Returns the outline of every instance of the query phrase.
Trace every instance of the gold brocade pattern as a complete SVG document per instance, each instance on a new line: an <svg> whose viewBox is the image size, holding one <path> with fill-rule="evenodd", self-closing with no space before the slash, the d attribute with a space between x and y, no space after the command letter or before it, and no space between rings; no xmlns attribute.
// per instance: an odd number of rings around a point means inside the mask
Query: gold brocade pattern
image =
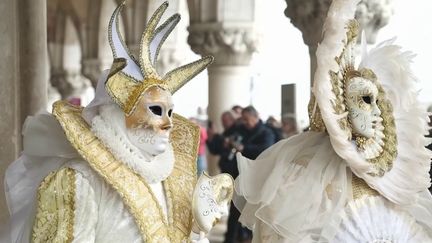
<svg viewBox="0 0 432 243"><path fill-rule="evenodd" d="M136 82L136 80L128 76L120 71L109 76L105 84L107 92L121 108L126 114L130 114L131 108L127 106L127 102L130 94L140 86L140 82Z"/></svg>
<svg viewBox="0 0 432 243"><path fill-rule="evenodd" d="M308 111L310 122L310 129L311 131L320 132L325 132L326 130L324 122L322 118L321 113L319 107L316 103L316 99L314 95L312 93L310 99L308 106Z"/></svg>
<svg viewBox="0 0 432 243"><path fill-rule="evenodd" d="M352 54L353 50L353 46L355 46L357 41L359 26L358 22L355 20L350 20L346 26L346 40L344 40L345 46L339 57L335 57L335 60L338 64L340 68L339 72L329 71L330 80L332 87L332 91L336 98L332 100L332 104L335 114L343 115L347 110L347 106L345 103L345 85L349 80L352 76L351 75L355 70L354 64L355 60L354 56ZM337 121L341 129L348 135L350 139L352 138L351 129L348 117L346 116Z"/></svg>
<svg viewBox="0 0 432 243"><path fill-rule="evenodd" d="M360 198L366 195L367 196L376 196L380 195L377 191L368 186L368 184L362 179L353 174L352 175L352 179L351 183L352 189L353 199L355 200Z"/></svg>
<svg viewBox="0 0 432 243"><path fill-rule="evenodd" d="M191 199L192 192L196 182L196 162L199 138L199 129L189 121L179 115L174 115L174 127L171 133L171 139L175 157L175 165L172 173L163 183L166 194L168 207L168 223L165 218L161 207L148 185L143 178L132 171L127 165L116 159L113 155L91 131L89 126L81 116L82 108L71 105L63 101L57 101L53 107L53 113L65 131L67 138L94 170L119 193L124 202L128 207L136 222L144 241L148 243L157 242L188 242L192 226Z"/></svg>
<svg viewBox="0 0 432 243"><path fill-rule="evenodd" d="M75 205L75 171L70 168L64 168L58 171L50 173L42 182L38 188L37 197L38 202L36 215L32 231L32 242L36 243L57 242L72 242L73 238L74 213Z"/></svg>
<svg viewBox="0 0 432 243"><path fill-rule="evenodd" d="M146 27L142 35L140 46L140 54L139 52L140 60L139 58L140 63L140 67L143 75L147 78L160 79L160 77L157 72L150 58L150 45L156 33L155 32L157 26L164 12L168 7L168 2L164 2L154 13L148 22Z"/></svg>

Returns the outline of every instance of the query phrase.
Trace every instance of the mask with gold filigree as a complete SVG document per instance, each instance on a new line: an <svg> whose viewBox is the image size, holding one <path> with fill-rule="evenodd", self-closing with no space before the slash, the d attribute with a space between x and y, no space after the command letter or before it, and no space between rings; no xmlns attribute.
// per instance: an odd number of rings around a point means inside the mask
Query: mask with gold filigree
<svg viewBox="0 0 432 243"><path fill-rule="evenodd" d="M168 2L163 3L156 11L149 21L142 36L138 61L131 55L119 31L119 13L124 5L124 1L114 12L111 18L109 26L109 40L114 58L105 86L108 93L124 112L129 137L134 144L153 154L157 154L163 151L168 141L169 132L172 127L172 116L173 108L172 95L192 78L208 66L212 62L213 58L209 56L192 63L177 68L169 72L164 76L160 76L155 69L155 65L161 45L171 32L180 19L179 15L175 14L158 27L157 25L168 6Z"/></svg>
<svg viewBox="0 0 432 243"><path fill-rule="evenodd" d="M337 124L333 129L340 129L347 139L355 141L358 153L369 163L373 165L374 169L368 173L377 176L381 176L392 168L392 164L397 155L397 144L395 124L392 109L392 105L386 96L386 94L373 70L364 67L360 68L355 66L355 48L357 40L359 26L355 20L351 20L346 27L346 35L343 48L340 55L335 58L338 68L334 70L329 70L329 78L331 85L331 90L336 98L331 101L331 108L336 117L338 117ZM321 112L315 106L315 113L312 119L311 125L313 130L324 130L331 126L328 122L322 121ZM312 106L310 110L314 110Z"/></svg>

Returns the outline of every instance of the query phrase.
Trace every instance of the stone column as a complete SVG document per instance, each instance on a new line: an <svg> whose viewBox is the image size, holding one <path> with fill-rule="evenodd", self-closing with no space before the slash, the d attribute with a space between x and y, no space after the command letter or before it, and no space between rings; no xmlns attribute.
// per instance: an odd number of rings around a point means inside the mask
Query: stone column
<svg viewBox="0 0 432 243"><path fill-rule="evenodd" d="M310 63L310 71L311 87L317 63L316 54L317 45L322 39L322 27L326 17L330 5L332 1L330 0L322 0L318 1L314 0L285 0L287 4L287 8L285 10L285 15L290 19L292 24L302 32L304 43L309 47ZM362 0L358 5L355 17L366 32L368 44L374 44L376 40L376 36L379 30L388 23L389 19L393 12L393 10L391 6L392 0Z"/></svg>
<svg viewBox="0 0 432 243"><path fill-rule="evenodd" d="M356 10L355 17L358 21L360 23L360 27L365 31L367 42L369 44L375 44L378 32L380 29L388 24L390 18L393 14L393 0L362 0L358 5Z"/></svg>
<svg viewBox="0 0 432 243"><path fill-rule="evenodd" d="M64 99L69 96L69 95L72 91L73 90L71 84L67 82L67 76L66 72L63 67L59 68L51 68L50 81L51 85L58 91L62 98L63 99Z"/></svg>
<svg viewBox="0 0 432 243"><path fill-rule="evenodd" d="M19 27L20 59L19 63L20 67L21 92L21 115L23 120L28 115L34 114L41 109L46 107L47 100L48 80L47 36L46 7L46 1L18 0L19 12Z"/></svg>
<svg viewBox="0 0 432 243"><path fill-rule="evenodd" d="M0 142L0 231L0 235L8 217L8 211L6 205L4 193L4 174L6 169L10 162L14 160L20 151L20 140L21 125L19 94L20 94L19 71L19 58L18 30L17 7L17 2L10 0L0 4L0 46L2 46L2 57L0 60L0 111L1 109L0 132L2 138Z"/></svg>
<svg viewBox="0 0 432 243"><path fill-rule="evenodd" d="M46 107L48 74L47 61L46 1L21 0L17 1L10 0L4 1L0 5L0 46L2 46L2 57L0 61L0 104L1 110L0 133L2 137L0 144L0 229L5 229L1 225L5 223L8 216L8 211L5 202L4 192L3 188L4 174L7 167L10 163L16 159L21 149L21 129L22 123L27 116L33 114Z"/></svg>
<svg viewBox="0 0 432 243"><path fill-rule="evenodd" d="M247 30L238 28L227 30L214 25L207 25L203 24L202 26L190 26L189 30L190 34L188 40L194 52L206 55L210 54L215 57L215 61L208 69L209 85L208 92L209 98L208 111L208 118L212 123L215 130L219 132L223 131L220 118L222 113L227 110L230 110L233 105L238 105L245 106L250 104L250 89L251 73L249 69L249 65L253 51L255 50L255 42L247 36L251 33ZM218 159L214 156L208 156L208 170L211 175L217 174L218 168L217 163Z"/></svg>
<svg viewBox="0 0 432 243"><path fill-rule="evenodd" d="M253 31L252 24L246 24L242 26L229 25L225 26L217 23L202 23L200 24L193 24L188 28L189 32L188 42L194 52L203 55L211 55L215 57L214 63L208 68L209 82L209 97L208 114L216 129L222 132L222 127L220 121L220 117L223 112L230 109L234 105L238 105L245 106L250 104L250 89L251 73L249 69L250 61L253 53L256 49L256 39Z"/></svg>
<svg viewBox="0 0 432 243"><path fill-rule="evenodd" d="M287 3L287 7L284 12L287 17L290 18L292 24L302 32L303 41L307 45L309 49L310 61L310 75L311 85L312 87L313 77L317 64L315 53L317 48L317 44L321 41L322 37L322 26L324 22L327 15L328 9L332 1L330 0L322 0L318 1L314 0L285 0Z"/></svg>
<svg viewBox="0 0 432 243"><path fill-rule="evenodd" d="M238 0L234 1L228 0L207 0L199 1L189 0L188 4L190 19L188 42L194 52L201 55L211 55L215 57L214 63L208 68L209 84L209 91L208 118L213 124L215 130L221 132L222 128L220 118L223 112L230 109L234 105L246 106L250 104L251 75L250 68L250 63L252 55L257 47L257 41L256 34L253 27L255 19L255 1L245 0ZM208 169L210 174L214 174L218 172L216 158L209 157Z"/></svg>

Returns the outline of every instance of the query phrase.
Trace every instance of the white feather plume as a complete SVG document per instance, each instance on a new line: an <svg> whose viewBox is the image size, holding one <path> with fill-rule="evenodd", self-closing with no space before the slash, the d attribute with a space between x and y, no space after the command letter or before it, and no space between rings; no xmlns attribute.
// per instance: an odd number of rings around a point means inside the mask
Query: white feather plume
<svg viewBox="0 0 432 243"><path fill-rule="evenodd" d="M391 170L381 177L368 175L373 171L373 165L369 163L361 156L345 131L341 129L337 121L342 117L335 113L332 103L336 98L331 85L329 71L337 72L339 67L335 59L341 53L344 46L343 41L346 37L346 31L345 27L349 20L354 18L356 6L359 0L334 0L330 8L324 26L324 37L317 49L317 68L315 73L313 91L333 147L338 155L345 160L350 168L357 176L362 178L371 186L392 202L403 205L415 202L417 193L428 188L430 184L429 171L431 154L424 146L428 143L424 136L427 132L427 113L417 100L417 92L414 86L415 78L409 66L414 55L410 52L403 52L400 47L393 44L394 40L390 40L382 43L369 52L365 51L360 66L369 68L373 70L382 84L388 98L393 104L398 143L398 155Z"/></svg>
<svg viewBox="0 0 432 243"><path fill-rule="evenodd" d="M411 52L402 50L400 46L394 44L395 37L378 45L369 52L364 53L360 66L374 70L387 95L393 106L393 114L395 119L398 143L398 155L393 163L393 168L382 177L373 177L366 174L361 177L367 181L369 185L377 190L390 200L402 204L412 202L415 198L416 193L427 189L430 185L429 171L431 154L429 150L425 148L428 142L424 135L428 134L428 115L426 109L417 99L418 92L415 87L416 78L411 70L410 65L415 55Z"/></svg>

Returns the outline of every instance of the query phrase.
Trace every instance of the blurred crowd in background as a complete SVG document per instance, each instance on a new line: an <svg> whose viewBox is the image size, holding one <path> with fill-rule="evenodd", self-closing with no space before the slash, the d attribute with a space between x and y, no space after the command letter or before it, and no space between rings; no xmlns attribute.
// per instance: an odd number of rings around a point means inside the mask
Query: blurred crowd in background
<svg viewBox="0 0 432 243"><path fill-rule="evenodd" d="M220 119L223 127L223 131L216 131L213 126L211 121L200 120L195 118L190 119L200 126L201 137L197 165L198 175L207 170L207 164L206 155L207 151L212 154L220 156L218 164L220 172L229 174L235 179L239 174L237 166L236 153L240 152L249 159L256 159L260 153L275 143L282 139L286 139L299 133L299 130L296 118L294 114L284 114L280 121L271 115L266 121L261 120L259 113L253 106L243 107L236 105L229 110L223 112ZM247 229L242 227L238 221L240 213L235 206L231 205L224 242L249 242L252 237L252 233Z"/></svg>

